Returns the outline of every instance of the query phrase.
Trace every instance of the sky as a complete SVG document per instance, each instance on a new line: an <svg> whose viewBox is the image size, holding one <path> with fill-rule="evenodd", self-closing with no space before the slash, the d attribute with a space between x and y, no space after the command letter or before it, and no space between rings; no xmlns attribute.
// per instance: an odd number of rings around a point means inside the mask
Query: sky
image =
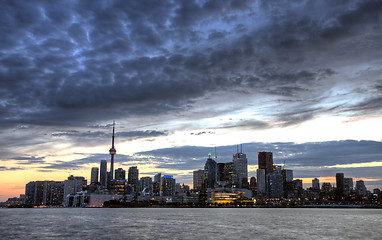
<svg viewBox="0 0 382 240"><path fill-rule="evenodd" d="M355 180L364 180L369 190L382 186L382 1L372 0L353 1L347 0L334 1L330 0L305 1L259 0L255 1L237 0L179 0L102 1L90 0L44 1L40 0L16 1L0 1L0 142L0 202L23 193L27 182L39 180L65 180L71 174L89 179L91 167L99 167L100 160L109 160L108 150L111 146L112 121L116 121L116 145L115 168L138 166L140 177L153 175L159 172L173 175L178 182L192 185L192 171L203 168L209 153L217 154L218 162L229 162L237 151L236 144L243 144L243 152L247 154L249 175L254 177L257 166L257 151L273 151L274 162L294 171L294 177L303 180L306 187L311 186L311 179L317 177L322 182L335 182L335 172L341 172Z"/></svg>

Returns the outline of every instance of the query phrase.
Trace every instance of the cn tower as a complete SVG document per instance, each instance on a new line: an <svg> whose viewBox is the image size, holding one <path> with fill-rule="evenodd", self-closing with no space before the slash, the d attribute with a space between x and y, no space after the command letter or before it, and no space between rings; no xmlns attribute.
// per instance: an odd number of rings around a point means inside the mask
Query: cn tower
<svg viewBox="0 0 382 240"><path fill-rule="evenodd" d="M114 155L116 154L116 150L114 146L115 130L115 123L113 120L113 129L112 142L112 146L109 151L109 152L111 156L111 160L110 171L111 179L114 179Z"/></svg>

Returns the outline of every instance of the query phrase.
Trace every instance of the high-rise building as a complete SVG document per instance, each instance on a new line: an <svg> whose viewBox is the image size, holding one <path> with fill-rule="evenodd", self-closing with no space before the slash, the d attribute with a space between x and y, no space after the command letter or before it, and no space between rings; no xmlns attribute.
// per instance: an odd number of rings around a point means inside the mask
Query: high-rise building
<svg viewBox="0 0 382 240"><path fill-rule="evenodd" d="M217 177L217 165L215 161L211 158L211 154L209 154L209 157L206 162L204 168L204 188L214 188L216 183Z"/></svg>
<svg viewBox="0 0 382 240"><path fill-rule="evenodd" d="M353 192L353 178L344 178L344 193L345 195L349 195L351 192L352 190Z"/></svg>
<svg viewBox="0 0 382 240"><path fill-rule="evenodd" d="M139 171L137 167L138 166L133 166L129 168L128 173L128 183L133 185L138 186L139 175Z"/></svg>
<svg viewBox="0 0 382 240"><path fill-rule="evenodd" d="M153 192L153 185L152 178L150 177L142 177L140 183L141 181L141 192L144 194L150 194L150 196Z"/></svg>
<svg viewBox="0 0 382 240"><path fill-rule="evenodd" d="M265 169L265 175L266 175L273 172L273 153L271 152L258 152L258 168L261 169Z"/></svg>
<svg viewBox="0 0 382 240"><path fill-rule="evenodd" d="M283 182L284 198L289 198L293 196L294 195L293 178L293 170L287 169L283 169L282 172Z"/></svg>
<svg viewBox="0 0 382 240"><path fill-rule="evenodd" d="M125 180L126 178L126 171L121 168L119 168L115 170L115 179L120 180Z"/></svg>
<svg viewBox="0 0 382 240"><path fill-rule="evenodd" d="M97 183L98 181L98 176L99 168L97 167L93 167L91 170L91 183Z"/></svg>
<svg viewBox="0 0 382 240"><path fill-rule="evenodd" d="M283 196L283 181L282 174L281 172L279 173L270 173L266 175L266 181L267 185L266 189L267 193L267 198L282 198Z"/></svg>
<svg viewBox="0 0 382 240"><path fill-rule="evenodd" d="M107 186L107 161L105 160L101 160L100 165L100 183L102 187L106 188Z"/></svg>
<svg viewBox="0 0 382 240"><path fill-rule="evenodd" d="M315 190L320 190L320 188L319 179L315 178L312 180L312 189Z"/></svg>
<svg viewBox="0 0 382 240"><path fill-rule="evenodd" d="M338 196L342 196L344 193L344 173L336 173L336 193Z"/></svg>
<svg viewBox="0 0 382 240"><path fill-rule="evenodd" d="M202 190L204 177L204 170L197 170L193 172L193 189L197 191L198 191Z"/></svg>
<svg viewBox="0 0 382 240"><path fill-rule="evenodd" d="M161 183L162 181L161 188L161 196L174 196L175 194L175 188L176 182L172 175L164 175L162 178Z"/></svg>
<svg viewBox="0 0 382 240"><path fill-rule="evenodd" d="M233 185L234 166L234 164L233 162L229 162L224 164L224 171L223 169L224 181L226 182L225 186L229 188L231 188Z"/></svg>
<svg viewBox="0 0 382 240"><path fill-rule="evenodd" d="M44 188L44 181L36 181L35 191L34 200L34 204L37 205L43 205Z"/></svg>
<svg viewBox="0 0 382 240"><path fill-rule="evenodd" d="M154 177L153 188L153 194L156 196L160 196L161 180L161 173L157 173Z"/></svg>
<svg viewBox="0 0 382 240"><path fill-rule="evenodd" d="M252 194L254 197L257 192L257 184L256 177L252 176L250 179L249 187L252 192Z"/></svg>
<svg viewBox="0 0 382 240"><path fill-rule="evenodd" d="M115 123L113 120L113 130L112 141L112 145L109 151L109 152L111 156L110 173L111 174L110 178L113 179L114 179L113 175L114 171L114 155L116 154L116 150L114 145L115 133Z"/></svg>
<svg viewBox="0 0 382 240"><path fill-rule="evenodd" d="M34 198L35 194L36 182L30 182L26 184L25 189L25 204L34 204Z"/></svg>
<svg viewBox="0 0 382 240"><path fill-rule="evenodd" d="M46 205L60 205L63 203L64 199L64 182L60 181L44 181L43 194L43 204Z"/></svg>
<svg viewBox="0 0 382 240"><path fill-rule="evenodd" d="M68 195L71 194L76 194L76 193L81 191L85 188L87 184L87 180L83 177L76 177L72 175L70 176L69 176L67 180L64 181L64 201L66 201Z"/></svg>
<svg viewBox="0 0 382 240"><path fill-rule="evenodd" d="M333 188L331 184L332 183L324 182L321 187L322 191L324 191L328 192L332 190Z"/></svg>
<svg viewBox="0 0 382 240"><path fill-rule="evenodd" d="M224 178L224 171L225 163L217 163L217 181L225 181Z"/></svg>
<svg viewBox="0 0 382 240"><path fill-rule="evenodd" d="M366 188L363 180L358 180L360 181L356 181L356 185L355 188L356 194L362 196L366 196L367 192L367 189Z"/></svg>
<svg viewBox="0 0 382 240"><path fill-rule="evenodd" d="M265 169L257 169L257 195L260 196L265 196L266 194L266 182L265 173Z"/></svg>
<svg viewBox="0 0 382 240"><path fill-rule="evenodd" d="M233 179L234 185L236 185L236 187L241 188L243 187L243 183L248 186L248 180L247 161L246 154L241 153L243 152L238 153L240 152L237 153L233 155L234 170Z"/></svg>

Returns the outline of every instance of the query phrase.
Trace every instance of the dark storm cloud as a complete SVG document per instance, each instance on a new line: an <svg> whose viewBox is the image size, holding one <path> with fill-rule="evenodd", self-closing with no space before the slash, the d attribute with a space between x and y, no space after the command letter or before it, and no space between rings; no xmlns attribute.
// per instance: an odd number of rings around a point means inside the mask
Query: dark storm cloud
<svg viewBox="0 0 382 240"><path fill-rule="evenodd" d="M338 105L339 109L316 107L323 98L318 97L325 89L325 80L329 80L338 73L332 64L356 56L365 51L374 51L380 45L382 3L378 1L260 1L257 8L252 1L171 1L148 1L67 1L58 3L47 1L4 1L0 3L0 28L3 34L0 43L0 119L2 128L23 124L61 126L95 126L95 122L116 118L140 116L159 116L165 113L182 113L190 109L198 98L206 96L211 92L235 92L252 96L260 94L280 97L281 110L272 113L273 120L283 122L282 126L290 126L307 121L322 113L340 113L348 111L366 115L379 110L380 96L372 96L368 99L360 99L360 104L346 106ZM127 138L166 136L168 132L154 131L120 133ZM76 132L64 131L52 134L56 136L104 137L103 132ZM239 123L234 126L263 129L268 127L266 123L248 121ZM335 59L326 60L329 55Z"/></svg>
<svg viewBox="0 0 382 240"><path fill-rule="evenodd" d="M58 160L53 163L50 163L45 166L43 166L39 167L39 169L44 171L49 170L77 170L87 166L90 164L100 164L100 161L106 159L110 159L110 155L106 154L93 154L87 157L81 158L75 160L67 161ZM130 157L131 156L118 154L119 155L115 157L115 162L119 161L118 162L118 164L121 164L127 161Z"/></svg>
<svg viewBox="0 0 382 240"><path fill-rule="evenodd" d="M17 157L7 159L9 160L16 160L18 163L19 164L27 165L32 164L41 164L45 163L44 157L37 157L33 156L31 157Z"/></svg>
<svg viewBox="0 0 382 240"><path fill-rule="evenodd" d="M83 132L75 130L71 130L69 131L65 131L52 133L52 136L59 137L66 136L70 137L91 138L110 138L110 132L93 131L89 131ZM133 139L148 138L163 136L167 136L169 133L166 131L147 130L145 131L138 131L120 132L116 133L116 137L121 138Z"/></svg>

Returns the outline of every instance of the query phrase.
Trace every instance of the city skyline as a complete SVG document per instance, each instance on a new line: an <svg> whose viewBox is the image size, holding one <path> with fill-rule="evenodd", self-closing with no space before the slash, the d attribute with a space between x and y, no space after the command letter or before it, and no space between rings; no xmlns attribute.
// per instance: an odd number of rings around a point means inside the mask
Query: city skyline
<svg viewBox="0 0 382 240"><path fill-rule="evenodd" d="M0 42L0 201L22 193L27 182L35 180L62 180L73 174L90 179L90 168L99 166L99 160L110 160L109 152L112 122L116 121L115 131L116 141L115 169L139 165L142 173L151 176L158 172L168 173L181 182L192 185L192 172L204 164L206 156L216 148L220 162L230 161L237 144L242 144L248 160L248 177L256 176L257 152L273 151L275 164L282 164L286 159L286 166L294 169L295 176L301 179L325 178L335 183L335 172L342 172L347 176L364 180L368 188L382 187L382 137L380 127L382 123L382 59L378 51L381 47L382 5L381 1L234 1L131 1L69 1L54 3L36 0L1 2L0 25L5 33Z"/></svg>

